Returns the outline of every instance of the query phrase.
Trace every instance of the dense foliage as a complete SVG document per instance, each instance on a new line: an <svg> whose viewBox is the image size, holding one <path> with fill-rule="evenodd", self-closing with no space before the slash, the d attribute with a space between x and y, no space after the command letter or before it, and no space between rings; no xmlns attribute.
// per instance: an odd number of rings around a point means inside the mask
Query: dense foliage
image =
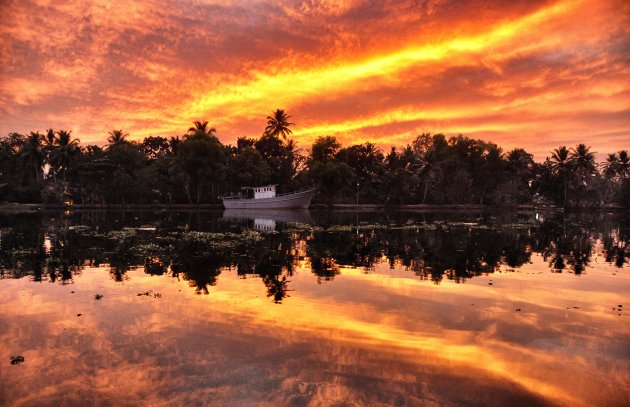
<svg viewBox="0 0 630 407"><path fill-rule="evenodd" d="M448 138L441 134L421 134L403 148L392 147L389 152L384 152L371 142L344 147L333 136L319 137L305 155L291 138L290 117L282 109L267 117L267 126L259 139L240 137L235 146L222 144L207 122L196 122L185 135L170 138L148 137L141 142L129 141L123 130L112 130L104 147L80 144L68 131L31 132L27 135L13 133L0 139L0 201L28 203L61 203L71 198L76 204L167 203L216 203L220 195L239 192L241 187L277 184L280 193L316 185L321 190L315 202L326 203L430 204L485 204L508 206L526 203L545 203L566 206L600 206L613 203L627 204L630 200L630 159L626 149L610 155L605 162L598 165L589 147L581 143L574 148L559 147L541 164L534 162L532 155L519 148L505 152L495 144L462 136Z"/></svg>

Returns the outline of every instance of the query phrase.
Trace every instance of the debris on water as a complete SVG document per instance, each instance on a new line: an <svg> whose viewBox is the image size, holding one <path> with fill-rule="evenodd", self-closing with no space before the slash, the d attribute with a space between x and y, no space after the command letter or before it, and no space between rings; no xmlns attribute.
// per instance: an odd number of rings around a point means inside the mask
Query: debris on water
<svg viewBox="0 0 630 407"><path fill-rule="evenodd" d="M138 227L137 230L140 231L153 232L157 230L157 228L153 226L141 226L143 227Z"/></svg>
<svg viewBox="0 0 630 407"><path fill-rule="evenodd" d="M161 294L159 293L155 293L151 290L149 290L147 291L138 293L137 296L153 296L153 298L161 298Z"/></svg>
<svg viewBox="0 0 630 407"><path fill-rule="evenodd" d="M16 365L25 361L25 359L23 356L19 355L15 356L11 356L10 359L12 365Z"/></svg>
<svg viewBox="0 0 630 407"><path fill-rule="evenodd" d="M515 311L519 312L522 310L520 308L516 308Z"/></svg>
<svg viewBox="0 0 630 407"><path fill-rule="evenodd" d="M579 309L581 308L577 306L573 306L573 309Z"/></svg>
<svg viewBox="0 0 630 407"><path fill-rule="evenodd" d="M95 300L101 300L103 297L104 296L100 294L96 294L94 297Z"/></svg>

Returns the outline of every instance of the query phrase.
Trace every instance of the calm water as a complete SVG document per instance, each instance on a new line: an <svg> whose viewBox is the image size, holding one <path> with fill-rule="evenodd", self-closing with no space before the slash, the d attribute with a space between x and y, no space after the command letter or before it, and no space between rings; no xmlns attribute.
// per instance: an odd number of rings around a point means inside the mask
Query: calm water
<svg viewBox="0 0 630 407"><path fill-rule="evenodd" d="M0 405L369 405L630 406L630 248L630 217L617 214L479 213L395 213L385 214L325 213L216 213L86 212L0 215ZM21 355L25 361L11 365L10 357Z"/></svg>

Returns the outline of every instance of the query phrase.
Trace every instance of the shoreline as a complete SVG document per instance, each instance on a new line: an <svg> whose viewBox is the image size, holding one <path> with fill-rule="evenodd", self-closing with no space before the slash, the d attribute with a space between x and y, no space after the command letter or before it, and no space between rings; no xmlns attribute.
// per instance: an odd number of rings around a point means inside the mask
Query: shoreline
<svg viewBox="0 0 630 407"><path fill-rule="evenodd" d="M366 211L367 212L381 210L414 211L465 211L498 210L534 211L575 212L590 210L618 212L628 212L630 211L619 206L573 208L564 209L558 206L538 206L530 204L507 207L475 204L419 204L397 205L373 204L312 204L308 210ZM73 211L96 210L153 210L176 211L203 211L224 210L223 205L219 203L215 204L86 204L76 204L69 208L61 204L37 204L15 203L0 203L0 212L13 212L17 213L47 211L62 211L69 210Z"/></svg>

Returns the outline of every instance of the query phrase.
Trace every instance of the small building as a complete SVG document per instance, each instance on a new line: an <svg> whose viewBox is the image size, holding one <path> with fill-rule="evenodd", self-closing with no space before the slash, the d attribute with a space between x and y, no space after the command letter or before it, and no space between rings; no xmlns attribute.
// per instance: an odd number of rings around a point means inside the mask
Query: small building
<svg viewBox="0 0 630 407"><path fill-rule="evenodd" d="M276 185L266 185L268 186L257 187L253 188L254 194L254 199L271 198L276 197Z"/></svg>

